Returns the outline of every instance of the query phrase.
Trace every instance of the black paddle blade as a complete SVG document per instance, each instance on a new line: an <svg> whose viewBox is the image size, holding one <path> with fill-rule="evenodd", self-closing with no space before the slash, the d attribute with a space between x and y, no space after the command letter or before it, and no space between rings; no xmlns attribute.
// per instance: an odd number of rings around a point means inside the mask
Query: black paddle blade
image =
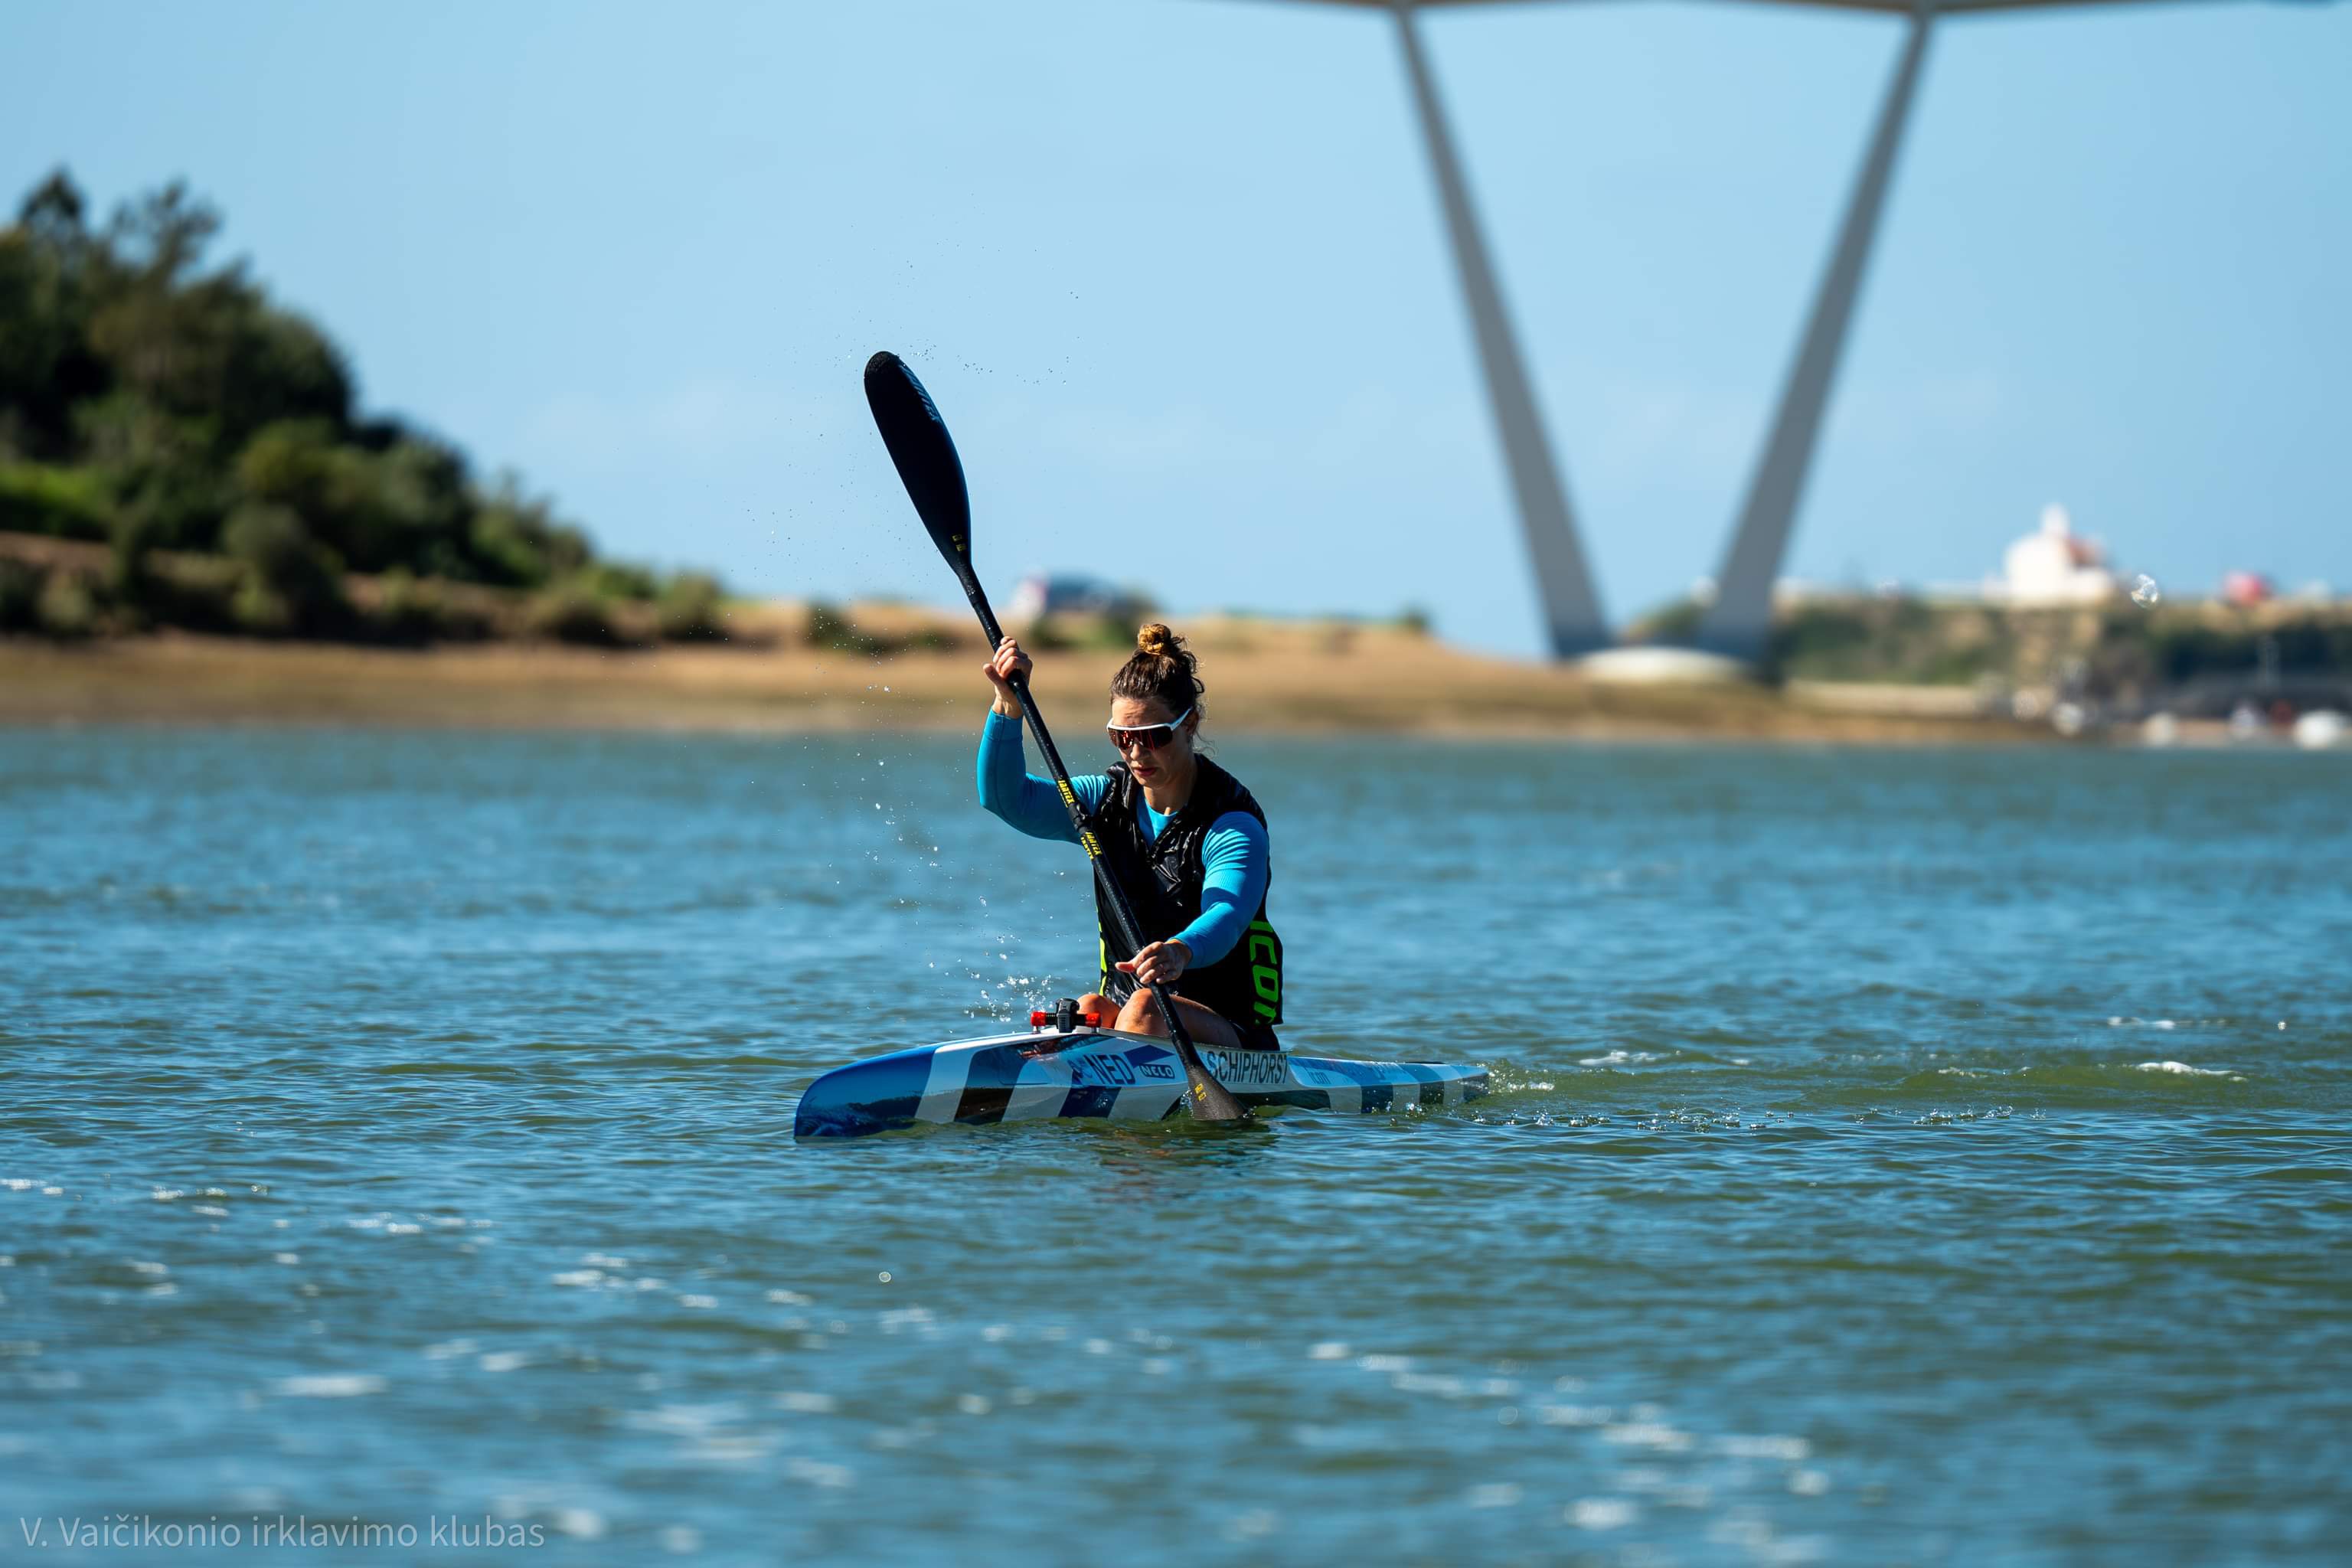
<svg viewBox="0 0 2352 1568"><path fill-rule="evenodd" d="M960 458L943 419L921 383L898 355L886 350L873 354L864 372L864 386L872 414L903 483L928 531L970 592L973 584L970 543L970 501Z"/></svg>

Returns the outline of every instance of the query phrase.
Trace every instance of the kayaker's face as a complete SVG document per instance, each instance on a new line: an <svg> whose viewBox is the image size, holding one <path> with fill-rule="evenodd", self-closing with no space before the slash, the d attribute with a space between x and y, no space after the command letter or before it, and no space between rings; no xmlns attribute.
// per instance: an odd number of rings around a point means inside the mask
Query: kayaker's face
<svg viewBox="0 0 2352 1568"><path fill-rule="evenodd" d="M1164 778L1179 777L1192 765L1192 737L1190 723L1170 730L1150 728L1167 725L1177 717L1157 698L1112 697L1108 724L1112 731L1146 731L1146 734L1115 740L1115 745L1138 783L1149 786ZM1145 743L1151 739L1161 742L1156 748Z"/></svg>

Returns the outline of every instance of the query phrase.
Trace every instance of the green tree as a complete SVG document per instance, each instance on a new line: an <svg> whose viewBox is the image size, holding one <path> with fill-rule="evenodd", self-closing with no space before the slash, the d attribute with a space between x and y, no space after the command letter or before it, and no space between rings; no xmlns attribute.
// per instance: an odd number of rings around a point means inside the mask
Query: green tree
<svg viewBox="0 0 2352 1568"><path fill-rule="evenodd" d="M84 225L84 200L63 170L52 174L24 200L16 225L0 232L0 456L54 460L71 456L74 437L73 410L78 402L104 391L108 370L87 343L89 306L88 274L95 246Z"/></svg>

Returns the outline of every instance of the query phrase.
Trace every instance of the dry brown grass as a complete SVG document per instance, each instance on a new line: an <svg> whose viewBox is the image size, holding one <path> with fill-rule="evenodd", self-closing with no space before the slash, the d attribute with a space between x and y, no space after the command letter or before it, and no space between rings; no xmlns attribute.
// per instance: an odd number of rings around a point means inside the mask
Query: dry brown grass
<svg viewBox="0 0 2352 1568"><path fill-rule="evenodd" d="M858 629L899 638L930 626L957 637L954 648L875 658L805 647L805 611L791 605L747 606L730 613L730 626L765 647L715 646L614 652L548 645L500 644L415 651L162 635L66 647L27 639L0 639L0 722L315 723L674 730L961 729L976 725L987 700L977 631L921 607L861 605L850 610ZM1591 684L1569 669L1473 654L1395 628L1335 622L1197 618L1182 626L1202 657L1211 726L1234 731L1358 731L1644 739L1743 738L1869 743L2027 739L2020 727L1958 715L1858 711L1756 687L1628 688ZM1035 687L1048 718L1074 736L1098 721L1106 684L1121 654L1105 647L1041 654Z"/></svg>

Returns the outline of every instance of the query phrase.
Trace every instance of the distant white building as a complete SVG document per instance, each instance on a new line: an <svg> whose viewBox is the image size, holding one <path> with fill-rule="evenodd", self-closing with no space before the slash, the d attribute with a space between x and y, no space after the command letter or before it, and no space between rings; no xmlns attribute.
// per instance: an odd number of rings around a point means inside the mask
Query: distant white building
<svg viewBox="0 0 2352 1568"><path fill-rule="evenodd" d="M2039 530L2010 544L2003 556L2003 573L1990 595L2020 605L2061 605L2095 604L2114 596L2120 590L2116 576L2106 565L2105 549L2097 541L2074 534L2066 508L2053 502L2043 509Z"/></svg>

